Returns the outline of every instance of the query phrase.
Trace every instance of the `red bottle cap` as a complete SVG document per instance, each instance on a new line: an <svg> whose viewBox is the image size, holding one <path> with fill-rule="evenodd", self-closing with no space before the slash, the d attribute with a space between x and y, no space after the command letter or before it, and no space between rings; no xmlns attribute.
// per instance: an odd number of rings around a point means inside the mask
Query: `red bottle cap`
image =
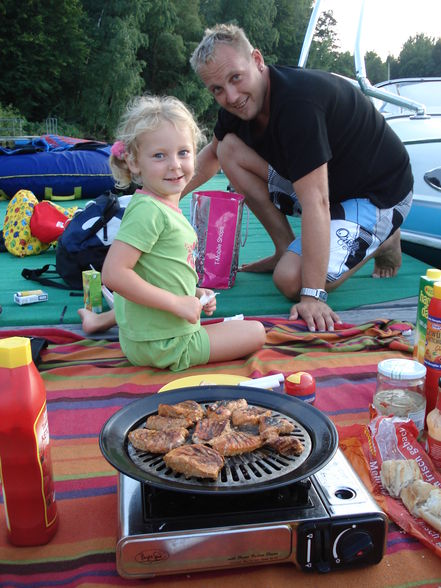
<svg viewBox="0 0 441 588"><path fill-rule="evenodd" d="M307 372L297 372L288 376L285 380L285 390L287 394L294 396L309 403L313 403L315 399L316 382L313 376Z"/></svg>

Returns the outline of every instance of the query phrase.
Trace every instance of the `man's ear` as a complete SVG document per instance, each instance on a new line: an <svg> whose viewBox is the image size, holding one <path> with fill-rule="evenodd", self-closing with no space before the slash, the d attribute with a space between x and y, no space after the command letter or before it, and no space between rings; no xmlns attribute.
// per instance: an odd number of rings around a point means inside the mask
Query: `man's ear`
<svg viewBox="0 0 441 588"><path fill-rule="evenodd" d="M264 59L261 53L258 49L253 49L251 56L252 56L252 59L255 63L259 71L263 71L263 70L265 66Z"/></svg>

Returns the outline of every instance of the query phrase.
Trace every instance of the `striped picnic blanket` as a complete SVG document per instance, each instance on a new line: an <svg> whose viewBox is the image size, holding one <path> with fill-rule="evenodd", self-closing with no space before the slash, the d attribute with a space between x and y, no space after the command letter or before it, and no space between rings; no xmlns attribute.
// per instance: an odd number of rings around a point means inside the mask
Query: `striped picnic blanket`
<svg viewBox="0 0 441 588"><path fill-rule="evenodd" d="M256 377L281 372L286 375L296 371L309 371L317 380L316 407L324 412L339 426L368 423L370 403L375 386L377 363L387 357L410 357L411 347L403 333L410 325L383 320L359 326L343 325L334 333L308 333L300 322L268 318L264 320L268 335L267 343L261 351L243 360L196 367L179 374L154 369L131 366L122 354L118 342L85 339L62 329L31 329L33 336L46 336L51 343L43 352L39 367L46 385L52 457L60 522L59 530L50 543L39 547L17 548L7 544L3 503L0 504L0 587L5 588L22 588L130 586L145 586L175 588L190 585L194 588L252 585L256 588L283 588L297 584L307 588L340 587L342 582L366 588L408 586L439 586L441 582L441 562L430 550L392 524L389 529L386 555L379 565L321 575L301 572L292 563L181 575L147 580L125 580L118 575L115 564L115 546L117 534L117 477L115 471L102 456L98 444L100 430L108 418L125 405L147 394L154 394L166 383L184 376L222 373ZM25 335L26 330L0 332L0 336Z"/></svg>

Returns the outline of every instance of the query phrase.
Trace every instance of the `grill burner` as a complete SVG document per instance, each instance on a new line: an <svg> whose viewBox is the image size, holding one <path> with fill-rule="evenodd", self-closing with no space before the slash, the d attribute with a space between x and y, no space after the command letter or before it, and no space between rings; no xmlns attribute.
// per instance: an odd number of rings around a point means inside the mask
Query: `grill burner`
<svg viewBox="0 0 441 588"><path fill-rule="evenodd" d="M225 458L225 464L217 480L202 479L193 477L188 479L182 474L176 473L165 465L162 456L136 450L132 445L128 443L128 453L133 462L142 470L152 476L165 480L171 479L180 482L183 486L220 487L229 487L254 485L258 482L275 479L279 476L287 474L297 469L308 457L312 448L311 438L306 429L293 419L286 415L273 411L272 416L283 418L290 421L295 428L291 435L297 438L304 445L304 450L300 456L284 456L269 447L265 447L251 452ZM249 428L249 433L258 434L257 428ZM201 403L206 408L209 403Z"/></svg>
<svg viewBox="0 0 441 588"><path fill-rule="evenodd" d="M144 520L152 532L161 532L214 527L218 526L221 519L223 525L235 525L238 521L251 523L274 520L275 516L289 518L297 510L313 507L309 495L311 483L308 479L290 485L258 493L218 496L174 492L155 488L146 484L142 485Z"/></svg>

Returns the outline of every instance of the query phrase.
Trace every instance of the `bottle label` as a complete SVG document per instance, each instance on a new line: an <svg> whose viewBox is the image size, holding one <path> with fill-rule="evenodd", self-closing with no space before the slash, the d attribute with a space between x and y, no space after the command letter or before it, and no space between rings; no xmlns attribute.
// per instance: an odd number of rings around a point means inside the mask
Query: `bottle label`
<svg viewBox="0 0 441 588"><path fill-rule="evenodd" d="M433 438L429 433L427 438L428 446L428 451L431 458L436 468L441 469L441 441Z"/></svg>
<svg viewBox="0 0 441 588"><path fill-rule="evenodd" d="M429 315L427 323L426 336L426 346L424 358L424 362L428 367L441 368L441 319L431 315Z"/></svg>
<svg viewBox="0 0 441 588"><path fill-rule="evenodd" d="M34 430L38 451L40 474L41 472L41 489L45 515L45 523L47 527L53 524L57 516L57 512L55 498L55 494L52 471L52 464L50 452L50 443L46 404L44 403L42 408L35 422Z"/></svg>
<svg viewBox="0 0 441 588"><path fill-rule="evenodd" d="M409 412L408 417L410 419L414 422L420 433L424 430L425 412L426 407L426 403L424 403L424 408L421 410L413 412Z"/></svg>

